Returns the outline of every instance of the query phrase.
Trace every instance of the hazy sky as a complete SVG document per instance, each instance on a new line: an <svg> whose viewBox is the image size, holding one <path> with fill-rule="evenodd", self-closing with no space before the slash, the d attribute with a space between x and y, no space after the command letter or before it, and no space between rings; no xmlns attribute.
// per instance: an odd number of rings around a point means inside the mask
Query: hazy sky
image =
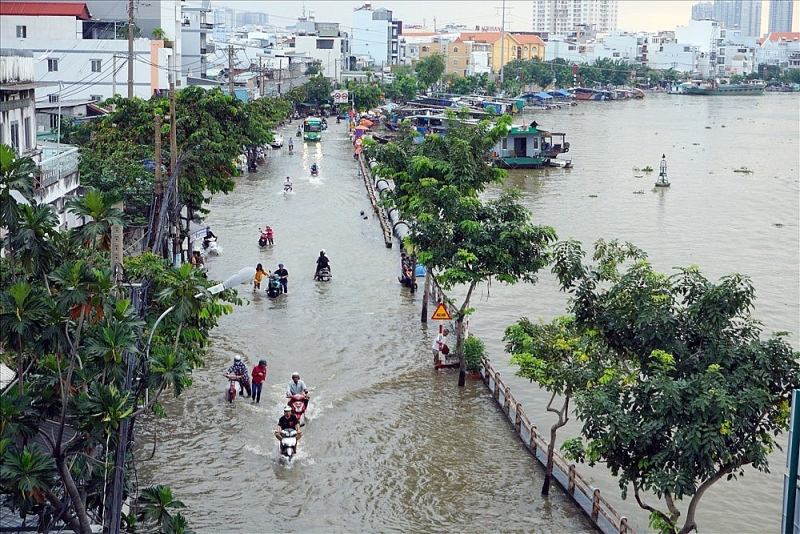
<svg viewBox="0 0 800 534"><path fill-rule="evenodd" d="M401 20L405 24L425 24L432 29L435 17L437 28L452 23L473 27L477 25L500 27L501 21L503 0L467 0L372 0L373 8L382 7L393 10L393 18ZM212 7L229 7L238 10L264 12L270 14L270 22L279 26L291 25L302 14L304 5L307 12L314 11L318 22L338 22L348 28L352 23L352 11L364 4L362 0L311 0L307 1L295 0L272 1L268 0L211 0ZM628 30L643 30L647 31L672 30L678 25L686 25L691 17L691 7L700 0L619 0L618 28ZM532 5L530 1L506 0L506 30L529 30L532 14ZM761 33L767 32L768 0L763 0ZM800 13L800 0L794 0L794 13L793 29L798 32Z"/></svg>

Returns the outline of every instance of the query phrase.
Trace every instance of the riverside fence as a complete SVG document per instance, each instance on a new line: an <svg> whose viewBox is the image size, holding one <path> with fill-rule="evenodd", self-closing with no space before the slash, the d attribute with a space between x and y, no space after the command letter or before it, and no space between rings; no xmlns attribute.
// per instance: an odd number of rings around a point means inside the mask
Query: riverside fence
<svg viewBox="0 0 800 534"><path fill-rule="evenodd" d="M568 463L558 452L554 450L553 467L553 478L585 513L600 531L606 534L635 534L634 530L629 526L626 518L615 511L611 504L602 497L599 489L592 486L576 469L575 464ZM499 372L495 371L489 359L485 359L482 364L481 375L483 381L497 403L503 411L519 437L542 466L546 466L548 442L539 432L536 426L525 412L521 404L515 398L510 389L503 381Z"/></svg>

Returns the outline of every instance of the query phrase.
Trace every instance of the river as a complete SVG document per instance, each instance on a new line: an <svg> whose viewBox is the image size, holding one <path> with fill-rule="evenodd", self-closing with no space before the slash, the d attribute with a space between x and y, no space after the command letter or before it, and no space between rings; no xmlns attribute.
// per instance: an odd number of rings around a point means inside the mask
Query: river
<svg viewBox="0 0 800 534"><path fill-rule="evenodd" d="M141 423L137 466L143 483L154 481L172 486L197 532L292 531L327 532L366 530L385 532L591 532L590 525L559 491L540 497L541 473L479 382L457 389L455 371L433 371L429 347L437 322L419 323L421 292L412 296L396 282L399 249L386 249L354 163L345 125L332 122L320 144L295 143L295 154L277 150L257 172L239 178L235 192L214 199L208 220L220 240L222 254L207 261L212 276L219 279L260 262L270 270L282 261L290 272L289 293L275 301L241 287L250 304L220 320L205 368L195 372L194 385L179 399L166 399L167 421ZM751 275L758 294L754 315L764 323L764 331L790 330L795 348L800 324L798 133L798 99L790 94L768 94L761 97L712 98L650 94L641 101L582 103L578 106L526 115L547 129L566 132L575 168L513 171L504 185L520 189L536 223L553 226L561 238L576 237L588 248L597 238L628 240L647 251L658 270L695 264L712 280L734 271ZM475 295L471 331L485 341L493 363L542 430L553 422L545 412L546 396L525 380L514 378L501 342L504 328L522 316L549 319L565 312L565 298L547 272L535 286L493 284ZM697 522L703 532L773 532L779 529L785 455L773 453L770 475L748 470L741 480L717 483L702 500ZM292 467L280 465L272 430L283 406L283 391L292 371L299 371L312 391L305 437ZM245 399L226 405L222 373L237 353L251 366L263 357L269 361L269 377L259 406ZM647 532L647 517L633 501L622 501L615 480L602 468L579 467L639 532ZM314 259L323 247L331 258L332 282L313 283ZM275 229L275 247L262 251L256 246L258 229L267 223ZM662 154L666 155L671 188L653 188ZM294 192L284 195L281 183L287 174L294 180ZM320 176L312 178L307 170L312 162L320 164ZM561 434L565 439L579 430L573 421ZM159 444L152 459L148 459L154 436ZM295 123L282 130L286 139L294 133ZM654 174L635 170L650 165ZM733 173L743 166L753 173Z"/></svg>

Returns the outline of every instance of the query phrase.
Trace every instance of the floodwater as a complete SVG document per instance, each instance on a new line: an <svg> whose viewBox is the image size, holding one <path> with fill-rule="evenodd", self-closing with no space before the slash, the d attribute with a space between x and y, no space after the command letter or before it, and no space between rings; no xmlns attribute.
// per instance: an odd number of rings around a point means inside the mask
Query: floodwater
<svg viewBox="0 0 800 534"><path fill-rule="evenodd" d="M559 491L540 497L542 473L481 384L469 380L463 389L456 388L457 372L433 370L429 347L438 323L420 324L421 292L412 296L397 283L399 250L387 249L356 169L345 125L332 121L320 144L295 142L295 154L276 150L259 172L241 177L234 193L213 199L209 219L223 253L207 261L212 277L222 279L244 267L260 263L272 271L282 261L290 273L288 294L274 300L241 286L249 304L223 319L214 333L206 368L196 371L193 387L179 399L165 402L169 420L141 423L137 464L142 483L171 484L197 532L343 531L414 532L590 532L592 527ZM553 131L566 131L575 168L514 171L505 184L520 189L536 223L553 226L561 238L579 238L587 249L598 238L628 240L647 251L655 267L666 273L676 266L697 265L711 281L734 271L751 275L758 294L754 315L764 323L764 333L788 329L797 348L800 323L798 132L798 99L790 94L768 94L758 97L702 97L651 95L640 101L595 102L523 116ZM565 312L565 297L545 272L536 286L491 284L474 296L470 331L486 342L492 361L540 429L546 430L554 420L544 411L548 396L514 375L501 341L504 328L522 316L549 319ZM697 521L702 532L773 532L779 529L785 456L779 451L772 455L770 475L748 469L741 480L717 483L702 499ZM285 400L283 392L292 372L298 370L312 391L304 437L293 465L281 465L272 431ZM241 354L249 366L266 357L270 371L260 405L240 398L231 406L223 401L224 373L234 354ZM616 482L605 469L578 467L640 532L647 532L647 515L631 500L622 502ZM313 282L314 261L322 247L331 256L332 282ZM275 247L261 251L257 246L259 229L268 223L275 229ZM666 155L671 188L653 188L662 154ZM560 440L579 432L574 420L561 433ZM295 191L284 195L281 183L289 174ZM319 163L320 176L310 177L310 163ZM286 139L294 133L294 123L283 130ZM159 446L148 461L154 438ZM743 166L753 173L733 173Z"/></svg>

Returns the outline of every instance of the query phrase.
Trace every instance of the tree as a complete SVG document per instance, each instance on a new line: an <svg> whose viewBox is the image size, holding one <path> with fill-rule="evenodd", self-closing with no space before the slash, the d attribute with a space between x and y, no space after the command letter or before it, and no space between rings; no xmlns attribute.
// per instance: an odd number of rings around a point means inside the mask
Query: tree
<svg viewBox="0 0 800 534"><path fill-rule="evenodd" d="M308 101L319 105L323 103L328 102L331 98L332 87L329 80L320 74L318 74L311 77L309 81L304 85L306 92Z"/></svg>
<svg viewBox="0 0 800 534"><path fill-rule="evenodd" d="M413 66L420 84L426 90L439 81L446 69L445 58L439 54L433 54L417 61Z"/></svg>
<svg viewBox="0 0 800 534"><path fill-rule="evenodd" d="M424 264L446 291L465 284L467 292L455 318L457 339L456 352L460 361L459 386L465 385L466 369L463 350L464 321L472 311L470 305L471 297L478 284L494 279L504 283L536 282L536 272L548 263L547 247L557 237L552 228L530 224L528 211L518 203L518 192L506 192L496 199L485 201L478 196L488 183L501 181L505 171L492 167L487 157L488 151L506 131L511 119L507 116L501 117L493 127L487 120L476 126L463 125L451 114L446 136L431 135L421 144L414 144L407 129L403 143L367 146L368 154L379 162L377 173L394 181L395 189L389 199L410 223L409 241L417 252L417 259Z"/></svg>
<svg viewBox="0 0 800 534"><path fill-rule="evenodd" d="M654 272L650 264L641 258L631 262L620 276L616 270L626 257L624 247L600 241L596 244L594 258L600 262L597 267L583 265L580 244L564 243L557 251L554 269L564 290L572 293L571 310L579 327L593 332L621 364L575 394L576 415L583 423L582 434L588 441L585 448L580 438L564 445L573 457L593 463L604 462L618 479L624 499L630 487L639 506L650 512L650 527L666 533L687 533L696 529L696 510L703 495L716 481L743 476L747 465L762 471L768 470L768 455L777 445L773 436L787 429L791 390L800 386L799 354L793 351L780 331L767 340L760 339L760 324L750 316L756 294L749 279L734 273L713 284L702 276L697 267L682 268L670 276ZM666 511L644 502L643 491L651 491L666 504ZM678 504L682 499L689 499L683 524Z"/></svg>
<svg viewBox="0 0 800 534"><path fill-rule="evenodd" d="M545 476L542 491L544 495L548 495L553 471L553 459L558 429L566 425L569 420L571 399L575 392L585 388L587 384L601 380L615 364L593 333L583 331L576 325L574 317L558 317L549 324L534 324L527 318L521 318L517 324L509 326L505 331L506 351L513 355L510 364L520 366L515 374L538 384L551 394L546 410L557 415L557 419L550 429ZM560 408L553 407L553 403L558 395L563 398Z"/></svg>
<svg viewBox="0 0 800 534"><path fill-rule="evenodd" d="M11 259L10 266L12 274L14 270L14 251L11 241L16 231L20 216L18 205L22 203L33 203L33 179L37 171L36 163L29 157L17 158L14 149L8 145L0 144L0 227L8 229L8 243L3 245L8 246L8 255Z"/></svg>
<svg viewBox="0 0 800 534"><path fill-rule="evenodd" d="M144 411L165 415L158 401L160 393L171 390L176 396L191 384L191 370L202 363L208 333L219 317L241 302L232 289L213 296L205 290L212 283L190 266L175 271L168 262L148 253L126 262L126 274L160 296L141 317L122 287L114 285L110 268L93 266L89 258L103 258L97 265L108 265L108 251L68 247L70 236L78 236L81 229L70 229L65 238L55 230L56 218L47 215L48 206L19 204L12 207L20 231L13 237L20 267L13 275L7 267L11 258L0 258L0 337L17 358L17 381L0 394L0 490L6 497L3 506L24 515L39 515L39 530L46 531L62 520L74 532L89 532L90 525L108 517L106 497L114 481L114 459L119 446L129 438L121 429ZM140 339L147 339L157 316L165 315L147 350L139 344ZM123 488L136 490L135 479L124 464ZM33 175L24 174L15 188L24 192L32 187ZM130 363L137 369L132 388L125 387ZM186 531L186 521L175 516L174 531ZM101 219L111 217L106 209L93 212ZM100 236L105 230L97 227L85 236ZM86 206L106 205L97 198ZM10 351L0 359L9 364Z"/></svg>

